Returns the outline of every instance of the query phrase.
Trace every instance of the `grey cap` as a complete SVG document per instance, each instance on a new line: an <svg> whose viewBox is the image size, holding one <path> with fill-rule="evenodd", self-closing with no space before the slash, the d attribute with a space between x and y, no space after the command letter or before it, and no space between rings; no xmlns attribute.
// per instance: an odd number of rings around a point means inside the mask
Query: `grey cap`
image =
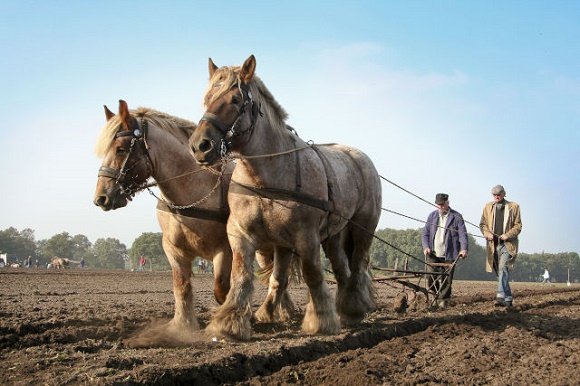
<svg viewBox="0 0 580 386"><path fill-rule="evenodd" d="M499 194L504 193L505 195L505 190L503 186L501 185L497 185L493 187L491 191L491 194Z"/></svg>

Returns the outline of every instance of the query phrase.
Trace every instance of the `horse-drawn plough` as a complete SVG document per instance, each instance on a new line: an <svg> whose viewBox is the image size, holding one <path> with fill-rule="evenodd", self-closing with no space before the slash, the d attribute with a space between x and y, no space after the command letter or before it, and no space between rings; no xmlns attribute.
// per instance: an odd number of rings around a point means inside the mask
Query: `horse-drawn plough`
<svg viewBox="0 0 580 386"><path fill-rule="evenodd" d="M190 279L192 274L191 264L196 255L214 263L215 297L221 305L205 330L215 334L247 340L250 335L252 310L250 306L253 282L252 260L272 267L267 298L254 316L258 321L269 322L286 317L293 305L286 292L291 263L296 258L300 260L302 275L310 291L310 302L306 308L302 329L307 333L336 334L343 323L357 322L376 308L372 283L397 283L412 291L422 293L434 301L439 293L437 288L427 284L429 275L445 278L456 263L439 263L444 270L409 270L408 253L400 267L384 268L369 267L368 254L382 210L381 178L369 157L359 150L347 145L306 143L285 122L287 115L255 73L256 63L253 54L239 67L218 67L209 59L210 84L204 98L206 109L199 125L149 109L129 110L126 102L120 100L118 116L105 107L106 122L96 151L105 161L99 171L95 204L106 210L121 208L139 191L158 185L161 192L157 213L163 233L163 246L174 272L175 317L166 327L169 334L199 326L194 313ZM320 245L329 260L337 287L335 302L331 297L320 262ZM370 268L391 274L370 276ZM436 268L433 264L422 261L425 267ZM152 176L156 183L147 182Z"/></svg>

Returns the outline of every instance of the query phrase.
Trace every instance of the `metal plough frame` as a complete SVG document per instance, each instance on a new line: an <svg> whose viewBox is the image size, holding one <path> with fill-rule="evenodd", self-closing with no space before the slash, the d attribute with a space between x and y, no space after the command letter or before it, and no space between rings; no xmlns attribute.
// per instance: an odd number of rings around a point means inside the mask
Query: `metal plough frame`
<svg viewBox="0 0 580 386"><path fill-rule="evenodd" d="M445 267L444 272L431 272L426 269L422 271L408 270L408 257L405 258L403 269L397 269L398 257L395 263L395 268L384 268L372 266L370 269L385 272L389 272L393 275L382 277L372 277L374 282L382 283L395 282L403 286L403 290L410 289L415 293L420 292L424 294L430 307L433 306L438 297L440 292L440 288L434 282L430 287L427 280L429 276L443 276L443 284L449 277L450 273L457 261L449 263L430 263L424 262L425 266L440 267ZM414 278L416 282L411 282Z"/></svg>

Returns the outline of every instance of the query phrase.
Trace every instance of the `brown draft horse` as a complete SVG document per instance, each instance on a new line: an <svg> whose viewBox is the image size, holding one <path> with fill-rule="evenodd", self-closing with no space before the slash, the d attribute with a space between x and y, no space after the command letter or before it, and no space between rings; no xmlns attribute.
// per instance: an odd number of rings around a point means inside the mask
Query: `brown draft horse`
<svg viewBox="0 0 580 386"><path fill-rule="evenodd" d="M106 125L102 130L96 148L97 155L103 158L95 191L94 203L106 211L124 207L138 191L142 190L150 177L155 179L161 192L161 198L157 207L157 216L162 232L162 245L173 271L173 289L175 301L175 315L159 334L158 342L152 337L142 345L163 343L170 339L174 342L186 338L188 333L200 328L194 310L192 282L192 262L196 255L214 263L214 295L219 304L223 303L230 288L231 250L226 233L225 224L229 210L227 206L226 195L234 165L230 162L214 170L199 166L189 152L188 139L197 126L192 122L147 108L141 108L130 111L126 102L120 100L118 115L113 114L105 105ZM290 318L294 306L286 292L283 303L277 309L277 316L282 320ZM272 261L270 255L257 255L258 264L263 267Z"/></svg>
<svg viewBox="0 0 580 386"><path fill-rule="evenodd" d="M282 299L278 290L286 289L288 266L294 257L301 259L302 275L311 292L302 325L303 331L310 334L334 334L340 331L340 322L348 324L360 321L366 313L376 309L374 291L368 270L369 258L368 253L381 212L381 187L378 174L371 160L359 150L339 144L310 146L297 136L285 123L287 115L255 73L256 62L253 54L239 67L218 67L209 59L210 83L204 99L206 111L189 142L197 162L204 165L216 164L232 150L240 158L234 170L228 197L231 213L226 227L233 253L231 288L225 302L217 311L207 329L217 335L247 340L250 336L251 297L253 289L252 260L256 250L274 248L274 270L271 280L270 304L275 305ZM331 262L338 286L335 306L325 282L320 262L320 243Z"/></svg>

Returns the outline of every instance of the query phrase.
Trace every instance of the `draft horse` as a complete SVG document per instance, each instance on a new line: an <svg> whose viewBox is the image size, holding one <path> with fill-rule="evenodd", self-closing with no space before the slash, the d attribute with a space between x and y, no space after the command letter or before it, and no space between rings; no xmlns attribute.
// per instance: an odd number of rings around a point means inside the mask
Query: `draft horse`
<svg viewBox="0 0 580 386"><path fill-rule="evenodd" d="M311 295L302 324L303 332L310 334L334 334L340 332L341 324L357 323L367 313L376 309L374 291L368 270L369 250L381 210L381 186L378 174L371 160L359 150L345 145L309 145L297 136L285 122L287 114L255 73L256 61L252 54L241 66L219 68L209 59L210 82L204 98L206 110L190 140L190 146L197 161L203 165L214 165L231 153L239 158L234 170L228 195L230 214L227 224L227 232L233 252L231 288L224 304L220 306L206 329L214 334L244 340L250 337L251 298L253 290L253 276L251 270L254 253L263 249L274 249L274 270L271 278L270 309L280 302L282 292L288 285L288 267L294 257L300 260L303 276ZM337 280L338 288L335 305L325 281L320 261L320 246L321 242Z"/></svg>
<svg viewBox="0 0 580 386"><path fill-rule="evenodd" d="M229 211L226 198L234 163L224 163L215 168L199 167L189 152L188 139L197 126L192 122L151 109L142 107L130 111L126 102L121 99L117 116L105 106L106 124L101 131L96 148L96 154L104 159L99 171L94 201L96 205L107 211L124 207L137 193L145 188L150 177L156 181L161 193L156 212L162 232L162 246L173 270L173 289L175 301L175 311L173 319L164 327L164 335L171 337L185 337L187 333L199 329L199 324L194 310L192 280L192 261L197 255L214 264L214 296L219 304L223 303L229 290L232 255L226 232L226 222ZM281 320L288 319L293 311L293 305L286 292L283 302L277 310L277 315ZM257 256L259 264L264 267L273 259L266 254Z"/></svg>

